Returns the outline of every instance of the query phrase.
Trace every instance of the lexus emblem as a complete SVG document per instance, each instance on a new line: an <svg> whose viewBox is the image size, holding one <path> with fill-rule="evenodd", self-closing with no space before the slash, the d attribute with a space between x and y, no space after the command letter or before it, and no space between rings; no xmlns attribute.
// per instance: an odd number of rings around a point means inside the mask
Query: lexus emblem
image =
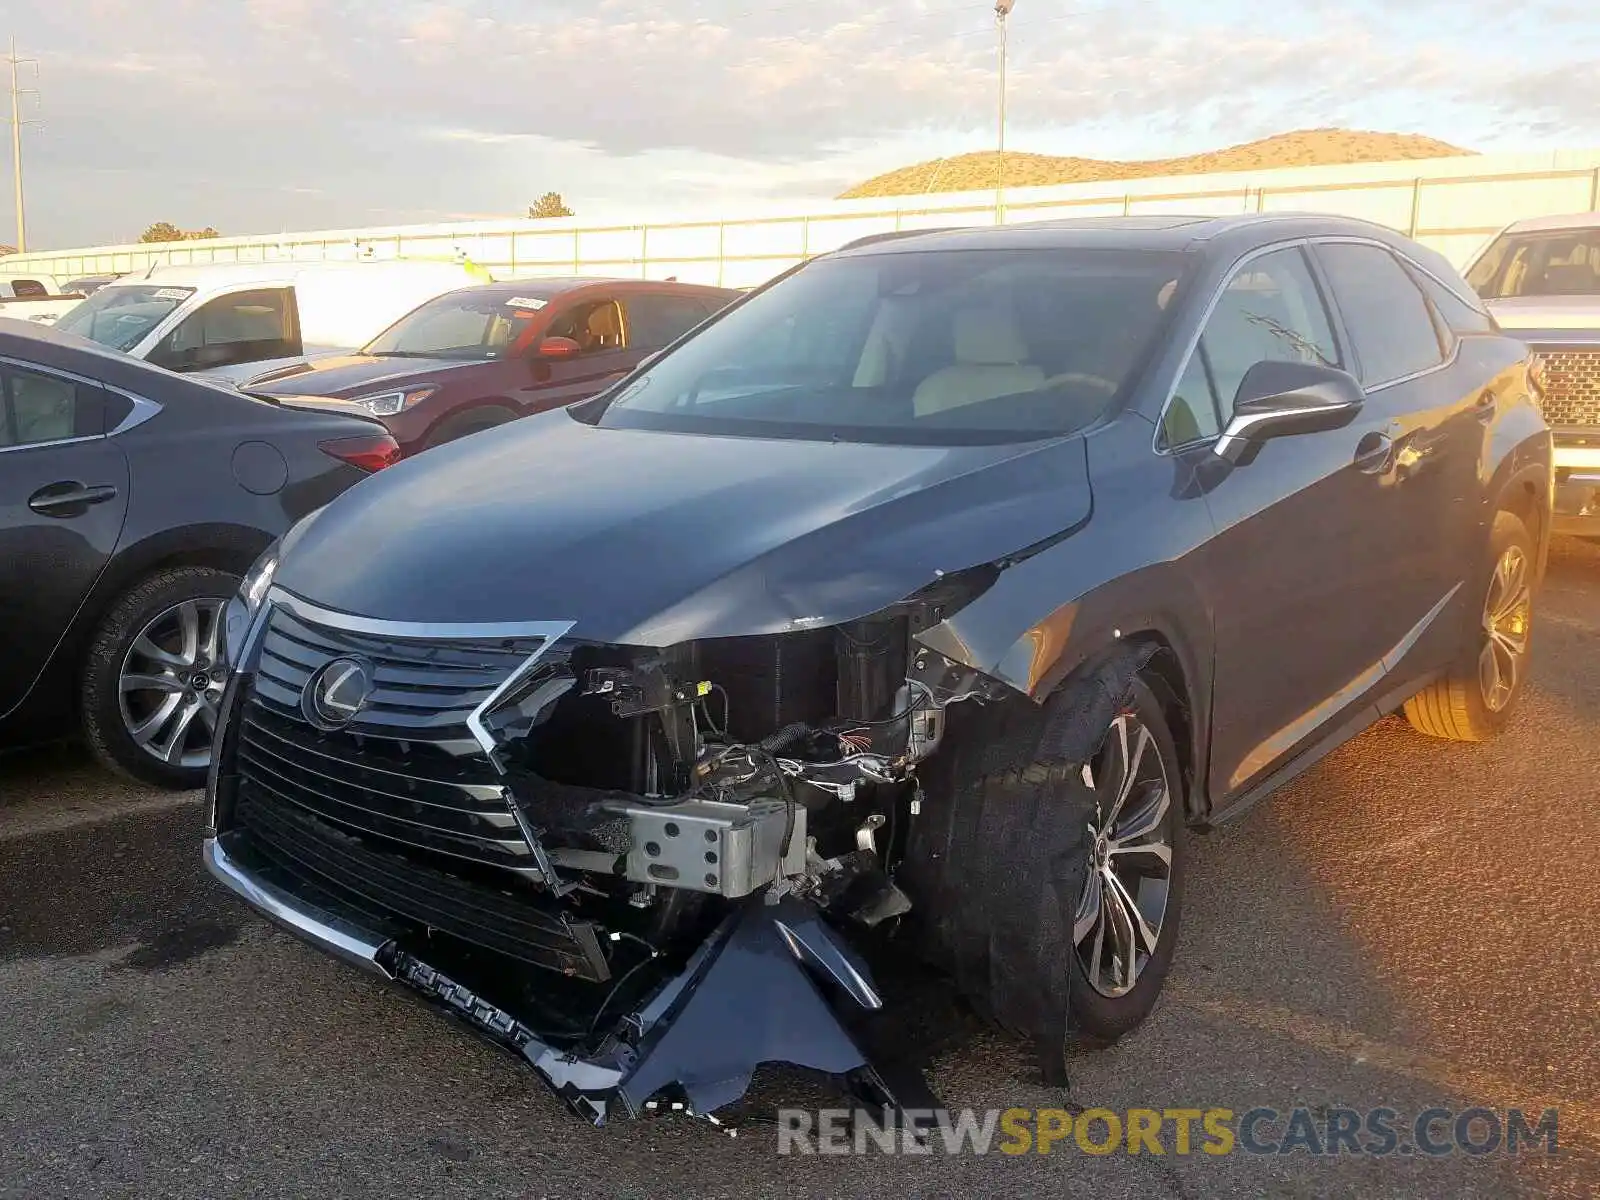
<svg viewBox="0 0 1600 1200"><path fill-rule="evenodd" d="M302 712L310 723L324 730L338 729L350 723L366 705L374 689L372 668L361 660L353 658L338 658L327 663L312 675L305 688L301 704Z"/></svg>

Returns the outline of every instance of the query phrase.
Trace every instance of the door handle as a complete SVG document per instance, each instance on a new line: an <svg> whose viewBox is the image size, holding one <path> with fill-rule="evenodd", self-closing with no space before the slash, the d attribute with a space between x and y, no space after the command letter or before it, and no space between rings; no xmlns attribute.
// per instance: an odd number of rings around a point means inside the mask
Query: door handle
<svg viewBox="0 0 1600 1200"><path fill-rule="evenodd" d="M1363 436L1358 443L1353 463L1362 473L1379 474L1387 470L1393 457L1394 444L1391 438L1384 434L1373 432Z"/></svg>
<svg viewBox="0 0 1600 1200"><path fill-rule="evenodd" d="M115 499L119 492L112 485L84 485L71 480L45 486L33 493L28 502L30 510L45 516L68 517L77 515L90 506Z"/></svg>

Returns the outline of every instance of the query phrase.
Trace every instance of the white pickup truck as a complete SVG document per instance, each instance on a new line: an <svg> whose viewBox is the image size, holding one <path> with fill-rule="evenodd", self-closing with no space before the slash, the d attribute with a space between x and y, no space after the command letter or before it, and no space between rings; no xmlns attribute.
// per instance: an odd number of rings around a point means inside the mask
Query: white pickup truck
<svg viewBox="0 0 1600 1200"><path fill-rule="evenodd" d="M0 274L0 316L43 323L52 323L84 299L84 293L62 293L60 286L53 276L41 274Z"/></svg>
<svg viewBox="0 0 1600 1200"><path fill-rule="evenodd" d="M1556 481L1554 531L1600 539L1600 212L1569 216L1528 219L1509 226L1484 249L1465 274L1503 329L1527 343L1535 353L1543 413L1553 435Z"/></svg>

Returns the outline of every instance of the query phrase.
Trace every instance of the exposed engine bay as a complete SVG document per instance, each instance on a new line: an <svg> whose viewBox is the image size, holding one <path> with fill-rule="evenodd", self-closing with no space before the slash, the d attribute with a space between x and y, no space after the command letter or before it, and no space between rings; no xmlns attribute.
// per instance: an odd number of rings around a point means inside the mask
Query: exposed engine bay
<svg viewBox="0 0 1600 1200"><path fill-rule="evenodd" d="M585 1027L586 1053L604 1058L640 1028L638 1017L608 1038L605 1020L620 1018L663 983L692 973L694 960L721 941L750 950L777 930L793 969L805 963L868 1010L881 1004L860 962L818 914L845 928L874 929L909 913L914 904L893 877L924 799L916 768L940 748L950 704L1000 698L1009 688L920 647L913 635L938 620L961 593L954 585L883 614L837 627L687 644L662 652L563 643L541 658L481 717L522 833L536 849L536 867L523 873L526 886L595 930L587 963L555 962L574 994L563 998L548 978L529 978L521 1023L561 1042L568 1003L582 1011L604 989ZM761 985L779 987L789 1037L813 1025L802 1040L812 1056L837 1041L825 1005L796 1020L796 981L777 975ZM685 1089L691 1111L742 1094L743 1085ZM852 1067L847 1038L814 1064L848 1077ZM866 1098L891 1103L879 1086ZM583 1096L580 1106L593 1114L594 1096Z"/></svg>
<svg viewBox="0 0 1600 1200"><path fill-rule="evenodd" d="M483 722L527 833L544 847L543 883L558 896L596 888L599 875L619 882L600 889L638 911L656 913L671 889L738 899L772 884L774 893L835 902L871 877L879 893L853 914L871 924L906 910L884 872L907 818L918 810L916 767L940 747L949 704L1004 693L1003 686L968 669L957 670L911 640L918 614L913 611L795 634L700 642L614 666L615 650L578 646L542 660ZM918 602L924 620L937 618L938 606Z"/></svg>

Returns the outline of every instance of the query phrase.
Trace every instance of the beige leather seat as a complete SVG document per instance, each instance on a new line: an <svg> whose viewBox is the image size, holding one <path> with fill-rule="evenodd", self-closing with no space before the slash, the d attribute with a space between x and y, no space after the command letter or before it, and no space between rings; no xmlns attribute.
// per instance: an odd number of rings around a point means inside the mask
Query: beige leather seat
<svg viewBox="0 0 1600 1200"><path fill-rule="evenodd" d="M1044 384L1046 377L1042 367L1026 362L1027 349L1013 316L1001 306L985 306L959 310L953 317L953 344L955 363L924 378L913 394L914 413L919 416L936 413L1001 396L1035 390Z"/></svg>
<svg viewBox="0 0 1600 1200"><path fill-rule="evenodd" d="M617 303L607 302L594 309L587 319L584 348L591 351L621 348L623 342L621 318Z"/></svg>

